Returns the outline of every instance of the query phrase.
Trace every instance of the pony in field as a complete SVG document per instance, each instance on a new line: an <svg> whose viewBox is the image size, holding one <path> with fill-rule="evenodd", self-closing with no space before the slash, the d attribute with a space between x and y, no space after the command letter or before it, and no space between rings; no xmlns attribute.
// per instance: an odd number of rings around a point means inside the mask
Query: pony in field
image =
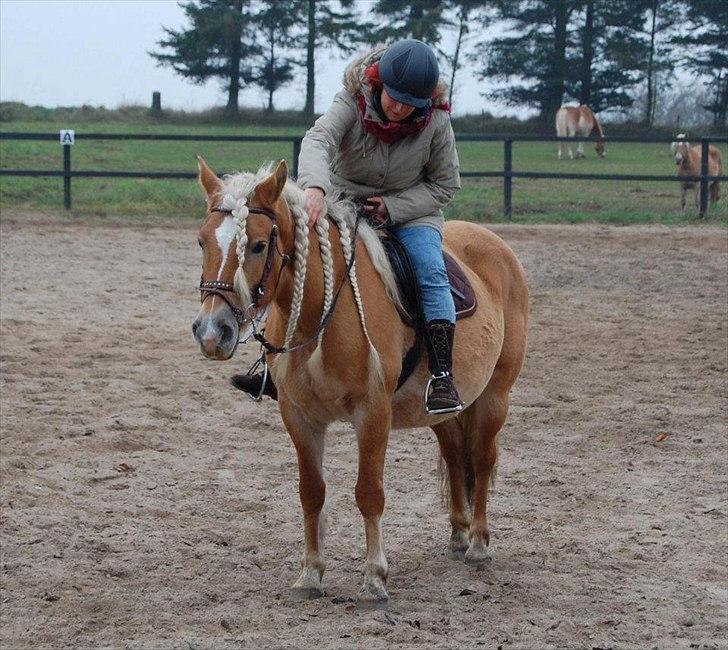
<svg viewBox="0 0 728 650"><path fill-rule="evenodd" d="M677 134L677 141L671 142L671 151L677 166L677 174L679 178L697 176L701 173L702 146L700 144L691 146L686 139L686 134ZM723 164L721 152L717 147L709 144L708 161L708 175L713 176L719 176L723 174ZM686 194L689 189L693 189L695 204L699 208L699 200L700 182L681 180L681 206L683 213L687 212ZM716 203L720 197L720 186L718 180L708 182L710 202Z"/></svg>
<svg viewBox="0 0 728 650"><path fill-rule="evenodd" d="M581 105L577 107L560 107L556 114L555 121L556 133L558 137L589 137L594 136L598 138L595 144L595 149L598 155L603 157L605 155L604 134L601 126L596 116L587 105ZM564 152L568 152L569 158L574 158L570 142L559 142L558 149L558 159L562 159ZM584 142L578 142L576 158L584 158Z"/></svg>
<svg viewBox="0 0 728 650"><path fill-rule="evenodd" d="M452 551L472 564L486 561L489 535L486 513L488 492L497 459L497 436L508 414L509 392L519 374L525 355L528 317L528 292L524 271L512 250L497 236L480 225L458 221L446 223L443 247L457 259L473 286L479 304L474 315L458 322L453 365L465 409L457 413L426 416L422 392L430 373L424 358L401 387L396 388L406 353L414 341L415 331L404 323L397 308L398 292L387 256L376 232L363 222L357 222L351 202L327 199L328 216L309 231L302 190L289 178L285 160L272 168L220 178L199 158L199 179L207 198L206 216L198 234L202 252L201 307L191 329L204 356L219 360L232 358L244 328L255 328L259 341L266 341L261 363L268 366L277 388L280 414L297 452L305 547L301 572L291 589L296 598L322 596L325 483L322 466L327 426L336 421L348 421L355 428L359 459L355 498L364 521L366 548L363 585L357 596L360 601L385 601L388 571L381 521L384 505L384 462L390 430L429 426L435 432L448 477ZM260 316L267 312L264 335L257 329Z"/></svg>

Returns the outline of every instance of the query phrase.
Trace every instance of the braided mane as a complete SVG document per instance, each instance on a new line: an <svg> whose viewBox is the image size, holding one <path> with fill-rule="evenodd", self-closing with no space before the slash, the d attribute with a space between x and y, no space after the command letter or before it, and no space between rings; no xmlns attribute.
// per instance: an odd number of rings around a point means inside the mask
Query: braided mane
<svg viewBox="0 0 728 650"><path fill-rule="evenodd" d="M271 174L272 163L262 167L255 173L246 172L223 177L221 207L231 210L237 226L237 251L239 266L235 278L235 287L245 309L252 301L249 287L242 269L247 241L246 222L248 215L247 202L257 186ZM290 345L298 325L302 306L309 250L309 238L308 217L304 209L304 191L290 178L286 183L282 195L290 210L294 224L294 265L293 296L290 315L285 336L284 346ZM391 299L401 308L401 300L389 261L379 238L373 229L363 222L358 226L358 234L365 245ZM355 210L351 202L337 197L326 198L327 214L339 230L343 256L348 266L352 253L351 229L355 222ZM322 318L333 302L334 288L333 256L329 233L330 228L328 219L320 219L316 225L323 270L324 296ZM356 261L349 270L349 278L352 288L362 329L369 346L378 375L382 371L378 354L372 343L367 329L364 310L356 274ZM322 331L311 359L312 363L320 363Z"/></svg>

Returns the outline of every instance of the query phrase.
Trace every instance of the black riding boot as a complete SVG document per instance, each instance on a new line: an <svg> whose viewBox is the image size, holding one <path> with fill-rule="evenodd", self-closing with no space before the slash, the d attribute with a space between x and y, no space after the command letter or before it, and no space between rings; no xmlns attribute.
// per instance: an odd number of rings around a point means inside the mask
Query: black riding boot
<svg viewBox="0 0 728 650"><path fill-rule="evenodd" d="M230 380L231 384L236 388L247 393L256 400L261 395L266 395L272 399L277 401L277 390L270 375L265 376L262 372L252 374L237 374L232 376ZM265 377L265 386L262 385Z"/></svg>
<svg viewBox="0 0 728 650"><path fill-rule="evenodd" d="M460 399L452 377L452 353L455 329L455 325L445 320L435 320L428 323L427 330L430 341L428 348L430 362L429 367L433 376L429 382L425 399L426 410L428 414L437 414L455 412L462 410L463 405Z"/></svg>

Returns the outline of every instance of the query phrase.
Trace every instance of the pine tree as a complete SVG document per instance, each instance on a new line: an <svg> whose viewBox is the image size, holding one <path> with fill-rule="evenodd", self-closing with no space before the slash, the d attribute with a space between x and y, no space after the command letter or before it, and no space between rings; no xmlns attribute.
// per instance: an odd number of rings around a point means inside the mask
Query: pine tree
<svg viewBox="0 0 728 650"><path fill-rule="evenodd" d="M305 36L306 50L306 72L307 78L304 114L310 117L314 115L315 87L315 56L318 47L329 47L336 51L348 54L354 51L360 44L368 39L372 28L371 24L360 19L357 15L354 0L304 0L307 28Z"/></svg>
<svg viewBox="0 0 728 650"><path fill-rule="evenodd" d="M682 62L686 67L706 80L706 86L710 91L713 99L705 107L713 116L714 127L728 127L728 3L717 0L689 0L687 8L687 35L676 37L673 42L681 48Z"/></svg>
<svg viewBox="0 0 728 650"><path fill-rule="evenodd" d="M240 88L252 79L252 71L242 63L261 52L254 38L254 25L248 0L193 0L182 5L190 26L179 31L164 28L167 37L158 42L158 46L164 50L171 50L171 53L159 52L148 52L162 66L170 66L179 74L201 85L213 77L221 79L228 95L226 114L233 117L238 115L238 98Z"/></svg>
<svg viewBox="0 0 728 650"><path fill-rule="evenodd" d="M658 87L657 78L659 74L668 74L673 71L677 60L677 53L670 43L670 38L674 35L674 31L680 20L684 3L682 0L646 0L646 24L645 29L648 39L646 64L644 70L644 75L646 86L644 115L642 121L646 126L651 127L654 122Z"/></svg>
<svg viewBox="0 0 728 650"><path fill-rule="evenodd" d="M453 13L453 18L448 21L457 31L455 47L452 55L440 50L443 57L450 66L451 74L449 89L449 102L452 106L456 75L462 64L462 51L471 33L471 25L475 24L484 28L490 20L496 3L492 0L449 0L449 13Z"/></svg>
<svg viewBox="0 0 728 650"><path fill-rule="evenodd" d="M647 45L642 36L644 21L644 4L652 0L584 0L575 6L579 11L573 14L574 44L567 55L570 61L567 88L567 95L583 104L587 104L595 112L611 109L627 109L634 102L632 88L641 80L647 56Z"/></svg>
<svg viewBox="0 0 728 650"><path fill-rule="evenodd" d="M260 36L259 42L263 44L259 56L259 63L253 67L253 82L268 93L267 111L274 111L273 99L275 91L293 80L294 76L296 36L293 32L295 26L301 23L305 4L300 0L260 0L258 11L254 17Z"/></svg>
<svg viewBox="0 0 728 650"><path fill-rule="evenodd" d="M447 7L445 0L377 0L373 7L373 13L381 17L384 22L373 34L373 40L388 41L410 38L421 40L433 46L438 44L441 39L441 29L448 24L444 17L444 12Z"/></svg>
<svg viewBox="0 0 728 650"><path fill-rule="evenodd" d="M504 83L489 95L513 106L527 106L540 109L541 129L550 131L553 127L555 114L562 102L570 72L567 51L572 41L569 29L572 15L580 3L566 0L501 0L497 8L497 18L503 27L504 35L480 44L471 58L482 66L477 73L481 78L493 78Z"/></svg>

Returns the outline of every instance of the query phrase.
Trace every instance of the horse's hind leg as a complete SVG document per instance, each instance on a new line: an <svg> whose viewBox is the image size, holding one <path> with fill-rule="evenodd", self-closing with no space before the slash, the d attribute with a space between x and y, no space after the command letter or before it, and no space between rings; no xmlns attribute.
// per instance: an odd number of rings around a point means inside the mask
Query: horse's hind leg
<svg viewBox="0 0 728 650"><path fill-rule="evenodd" d="M467 414L463 414L463 424L471 445L471 459L474 476L474 483L472 494L473 516L469 532L469 545L465 555L465 561L469 563L479 563L488 559L487 547L490 539L487 518L487 503L489 486L494 477L494 471L497 459L497 436L506 419L508 411L508 394L513 381L509 381L497 369L487 388L468 409Z"/></svg>
<svg viewBox="0 0 728 650"><path fill-rule="evenodd" d="M324 449L325 427L316 425L310 422L298 411L282 399L280 406L282 418L297 451L299 471L299 494L304 516L304 527L305 549L302 561L302 572L291 588L292 595L297 598L309 599L323 596L322 581L325 565L322 556L323 535L325 524L322 512L325 501L325 485L322 466Z"/></svg>
<svg viewBox="0 0 728 650"><path fill-rule="evenodd" d="M469 442L466 438L459 417L431 426L438 439L441 455L447 469L447 477L449 484L449 500L451 531L450 550L457 556L462 557L469 545L468 531L470 524L470 509L468 499L469 484L472 489L472 470L469 466Z"/></svg>

